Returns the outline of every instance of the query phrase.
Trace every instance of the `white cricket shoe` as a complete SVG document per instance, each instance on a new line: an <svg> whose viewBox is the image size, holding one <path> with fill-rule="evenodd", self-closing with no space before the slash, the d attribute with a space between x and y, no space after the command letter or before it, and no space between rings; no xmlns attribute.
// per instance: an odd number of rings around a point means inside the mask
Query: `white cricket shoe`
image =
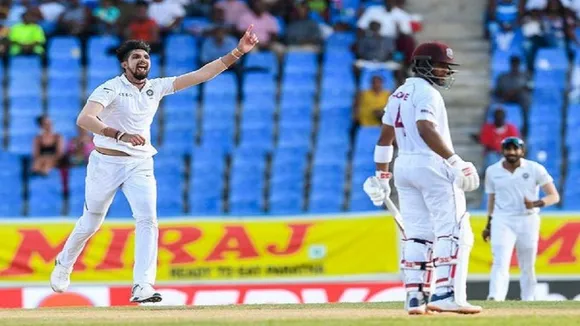
<svg viewBox="0 0 580 326"><path fill-rule="evenodd" d="M427 306L428 296L427 299L423 292L416 291L408 292L405 307L409 315L422 315L427 313Z"/></svg>
<svg viewBox="0 0 580 326"><path fill-rule="evenodd" d="M454 296L454 292L449 292L442 295L438 295L434 294L431 298L431 301L427 304L427 308L432 311L439 312L452 312L462 314L476 314L482 312L482 307L478 306L472 305L466 302L462 303L456 303Z"/></svg>
<svg viewBox="0 0 580 326"><path fill-rule="evenodd" d="M54 292L61 293L66 291L70 284L70 275L72 271L72 268L68 269L61 265L56 259L55 266L51 274L50 283L51 287Z"/></svg>
<svg viewBox="0 0 580 326"><path fill-rule="evenodd" d="M130 302L145 303L149 302L154 303L162 301L161 294L155 291L153 287L149 284L145 283L146 284L137 284L133 286L131 298L130 297Z"/></svg>

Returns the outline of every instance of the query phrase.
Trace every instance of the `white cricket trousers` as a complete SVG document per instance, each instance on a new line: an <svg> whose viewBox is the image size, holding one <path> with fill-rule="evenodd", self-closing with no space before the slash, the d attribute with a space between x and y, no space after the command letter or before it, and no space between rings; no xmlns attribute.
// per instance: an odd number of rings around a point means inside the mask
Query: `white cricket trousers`
<svg viewBox="0 0 580 326"><path fill-rule="evenodd" d="M521 299L525 301L533 301L537 281L535 273L535 265L538 248L540 221L539 215L535 214L515 216L503 215L494 215L491 224L491 241L493 260L489 290L489 298L499 301L504 301L508 292L509 282L509 272L512 255L515 247L519 266L521 274L520 277Z"/></svg>
<svg viewBox="0 0 580 326"><path fill-rule="evenodd" d="M84 213L77 222L62 251L57 258L60 264L67 268L72 268L88 240L100 227L118 189L122 190L130 205L136 224L134 267L133 276L135 284L149 283L153 286L156 276L158 241L158 226L156 208L157 191L152 158L138 158L127 156L111 156L103 155L95 150L90 154L87 170Z"/></svg>
<svg viewBox="0 0 580 326"><path fill-rule="evenodd" d="M404 154L398 156L394 165L394 179L399 197L400 209L407 239L417 239L429 241L433 246L420 244L414 241L407 240L403 247L403 260L410 263L434 260L438 264L435 270L436 292L441 293L454 289L457 302L466 301L466 280L470 250L473 243L473 236L467 211L464 192L454 185L455 176L450 166L441 158L435 155ZM430 274L420 270L404 270L406 288L409 291L413 284L430 284Z"/></svg>

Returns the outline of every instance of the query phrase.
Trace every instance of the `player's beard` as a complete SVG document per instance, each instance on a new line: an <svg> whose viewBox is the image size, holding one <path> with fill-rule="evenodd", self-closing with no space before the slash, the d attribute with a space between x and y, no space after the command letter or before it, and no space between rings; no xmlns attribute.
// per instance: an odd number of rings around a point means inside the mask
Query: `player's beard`
<svg viewBox="0 0 580 326"><path fill-rule="evenodd" d="M138 68L138 64L131 72L132 72L134 78L138 80L143 80L147 78L150 70L150 69L148 66L143 72L142 70Z"/></svg>
<svg viewBox="0 0 580 326"><path fill-rule="evenodd" d="M515 164L520 160L520 156L516 155L506 155L505 158L507 162L511 164Z"/></svg>

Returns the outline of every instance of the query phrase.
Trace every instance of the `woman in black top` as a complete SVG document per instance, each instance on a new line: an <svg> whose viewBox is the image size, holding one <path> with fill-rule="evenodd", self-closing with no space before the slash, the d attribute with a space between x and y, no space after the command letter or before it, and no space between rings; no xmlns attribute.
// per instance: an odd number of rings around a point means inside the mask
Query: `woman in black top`
<svg viewBox="0 0 580 326"><path fill-rule="evenodd" d="M51 170L58 165L64 153L64 142L62 136L53 132L51 120L46 116L42 116L37 119L37 122L41 129L41 133L34 139L33 157L32 172L36 174L48 175Z"/></svg>

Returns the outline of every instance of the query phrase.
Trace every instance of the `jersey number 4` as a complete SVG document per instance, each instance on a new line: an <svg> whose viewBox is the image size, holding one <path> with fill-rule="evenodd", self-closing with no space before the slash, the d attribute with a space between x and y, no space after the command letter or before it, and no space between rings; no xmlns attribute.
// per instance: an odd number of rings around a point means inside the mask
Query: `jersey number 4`
<svg viewBox="0 0 580 326"><path fill-rule="evenodd" d="M402 121L400 111L401 108L400 105L399 105L395 121L395 128L402 128L403 134L405 136L406 136L405 127Z"/></svg>

